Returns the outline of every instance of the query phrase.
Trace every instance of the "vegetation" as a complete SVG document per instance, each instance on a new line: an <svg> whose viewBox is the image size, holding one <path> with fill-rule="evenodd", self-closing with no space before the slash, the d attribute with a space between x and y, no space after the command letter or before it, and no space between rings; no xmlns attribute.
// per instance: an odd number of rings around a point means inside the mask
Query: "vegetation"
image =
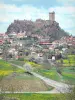
<svg viewBox="0 0 75 100"><path fill-rule="evenodd" d="M41 36L49 36L50 41L51 41L59 39L64 36L68 36L67 32L66 32L60 28L57 22L55 22L51 24L50 21L40 20L42 19L38 20L34 22L26 20L16 20L12 23L11 23L7 29L7 32L5 33L10 34L13 32L19 33L20 32L25 32L25 30L28 35L29 33L30 31L31 33L32 34L37 34ZM39 27L39 22L38 24L39 20L41 24L40 25ZM35 42L35 39L34 40Z"/></svg>
<svg viewBox="0 0 75 100"><path fill-rule="evenodd" d="M8 98L6 99L2 99L4 100L26 100L24 99L29 100L75 100L75 90L74 88L72 92L67 94L68 93L64 94L63 93L59 94L41 94L37 93L39 94L35 93L25 93L19 94L21 93L15 94L13 93L9 94L5 94L5 98ZM1 93L0 96L2 95ZM11 98L12 98L13 99L11 99Z"/></svg>
<svg viewBox="0 0 75 100"><path fill-rule="evenodd" d="M38 73L39 73L44 76L57 81L67 82L68 83L69 82L73 84L75 84L75 71L74 67L65 67L67 68L62 67L60 70L61 71L61 75L59 74L58 73L56 68L52 68L48 70L46 69L38 69Z"/></svg>
<svg viewBox="0 0 75 100"><path fill-rule="evenodd" d="M23 91L21 92L25 91L28 92L29 91L33 92L38 91L45 91L53 89L53 87L51 87L43 83L43 81L42 81L38 78L34 77L36 76L31 75L16 67L11 65L11 64L3 60L0 60L0 69L1 67L0 72L0 86L1 92L10 91L12 92L13 89L13 93L15 91Z"/></svg>
<svg viewBox="0 0 75 100"><path fill-rule="evenodd" d="M9 62L11 62L11 63L21 66L23 66L25 62L21 60L13 60Z"/></svg>
<svg viewBox="0 0 75 100"><path fill-rule="evenodd" d="M61 63L61 59L56 61L58 62L58 63L63 64L64 67L68 67L71 66L69 67L75 66L75 55L68 55L66 59L62 59L62 63Z"/></svg>
<svg viewBox="0 0 75 100"><path fill-rule="evenodd" d="M40 70L39 68L38 72L44 76L57 81L60 81L60 77L57 72L56 69L57 68L53 68L49 70L43 69Z"/></svg>
<svg viewBox="0 0 75 100"><path fill-rule="evenodd" d="M70 83L75 84L75 67L65 67L67 68L62 68L61 75L62 73L63 79L63 80Z"/></svg>
<svg viewBox="0 0 75 100"><path fill-rule="evenodd" d="M5 75L3 76L8 75L11 73L15 72L19 73L20 72L24 72L24 71L14 66L13 66L9 63L3 60L0 60L0 75Z"/></svg>
<svg viewBox="0 0 75 100"><path fill-rule="evenodd" d="M28 63L33 67L37 67L35 68L40 67L41 67L41 65L34 62L29 62L28 60Z"/></svg>
<svg viewBox="0 0 75 100"><path fill-rule="evenodd" d="M30 65L32 65L32 67L34 68L34 71L35 71L39 73L44 76L57 81L67 82L68 83L68 81L73 83L73 84L75 84L75 68L74 67L61 67L60 68L58 66L57 67L51 67L50 64L48 64L48 62L47 63L45 62L43 64L38 64L34 62L30 62L28 60L25 60L25 62L29 63ZM70 59L72 65L73 65L74 59L75 56L74 55L70 55L68 57ZM18 65L21 65L22 61L20 62L19 61L15 61L15 64L17 64L18 63ZM68 59L63 59L65 63L66 63L65 61L67 60L68 63ZM60 70L61 73L59 73L59 70ZM60 69L58 70L58 69ZM60 60L61 61L61 60ZM72 61L73 60L73 61ZM23 62L24 63L24 62Z"/></svg>

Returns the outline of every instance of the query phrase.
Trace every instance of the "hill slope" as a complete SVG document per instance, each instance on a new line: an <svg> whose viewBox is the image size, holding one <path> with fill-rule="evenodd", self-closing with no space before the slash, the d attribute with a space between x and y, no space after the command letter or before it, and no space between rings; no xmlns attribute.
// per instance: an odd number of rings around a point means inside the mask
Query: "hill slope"
<svg viewBox="0 0 75 100"><path fill-rule="evenodd" d="M53 22L49 20L44 20L38 19L34 22L29 20L14 20L14 22L10 24L8 28L6 33L9 34L13 32L19 33L20 32L24 32L28 35L36 34L40 35L44 37L49 37L49 38L51 41L59 39L64 36L67 36L68 35L67 32L66 32L62 29L60 27L58 23L54 21L55 22Z"/></svg>

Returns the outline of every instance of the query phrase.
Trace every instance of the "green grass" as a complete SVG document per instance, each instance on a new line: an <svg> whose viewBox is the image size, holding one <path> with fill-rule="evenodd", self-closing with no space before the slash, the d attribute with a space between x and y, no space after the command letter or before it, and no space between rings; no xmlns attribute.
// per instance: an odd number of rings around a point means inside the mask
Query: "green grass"
<svg viewBox="0 0 75 100"><path fill-rule="evenodd" d="M20 73L21 72L25 72L23 70L11 65L11 64L3 60L0 60L0 75L8 75L14 72Z"/></svg>
<svg viewBox="0 0 75 100"><path fill-rule="evenodd" d="M68 54L67 59L63 59L63 65L62 63L63 67L62 70L61 70L64 82L65 81L70 81L70 82L75 84L75 55L69 55ZM59 62L61 63L61 60L56 61Z"/></svg>
<svg viewBox="0 0 75 100"><path fill-rule="evenodd" d="M5 94L5 97L10 97L10 98L17 98L17 100L71 100L69 99L69 95L68 94L62 94L62 93L61 94L40 94L38 93L38 94L35 94L35 93L23 93L23 94ZM75 100L73 99L73 100ZM1 95L0 95L1 96ZM72 97L73 98L73 97Z"/></svg>
<svg viewBox="0 0 75 100"><path fill-rule="evenodd" d="M75 66L75 55L69 55L68 54L67 59L63 59L63 64L61 64L65 67ZM57 60L57 62L61 63L61 60Z"/></svg>
<svg viewBox="0 0 75 100"><path fill-rule="evenodd" d="M12 63L17 65L22 66L26 63L30 64L32 67L41 67L41 65L39 64L34 63L36 62L31 62L26 59L24 61L16 60L9 61Z"/></svg>
<svg viewBox="0 0 75 100"><path fill-rule="evenodd" d="M62 72L63 80L68 82L69 81L71 83L75 84L75 67L64 67L66 68L62 68Z"/></svg>
<svg viewBox="0 0 75 100"><path fill-rule="evenodd" d="M53 80L55 80L61 82L67 82L68 83L69 82L75 84L75 71L74 67L65 67L61 68L61 76L57 73L56 68L51 68L50 70L42 69L38 69L38 71L37 72L43 76L44 76ZM73 71L73 69L74 69L74 70Z"/></svg>
<svg viewBox="0 0 75 100"><path fill-rule="evenodd" d="M17 60L14 60L10 61L11 63L21 66L23 66L25 62L23 61Z"/></svg>
<svg viewBox="0 0 75 100"><path fill-rule="evenodd" d="M63 66L62 71L66 72L75 73L75 67L64 67Z"/></svg>
<svg viewBox="0 0 75 100"><path fill-rule="evenodd" d="M39 80L41 79L34 77L36 76L31 75L33 76L30 75L22 74L18 75L16 75L15 78L19 80Z"/></svg>
<svg viewBox="0 0 75 100"><path fill-rule="evenodd" d="M73 74L67 73L62 73L63 77L63 79L66 83L75 84L75 74L73 77Z"/></svg>
<svg viewBox="0 0 75 100"><path fill-rule="evenodd" d="M36 62L28 62L30 61L26 62L31 65L33 67L41 67L41 65L39 64L34 63Z"/></svg>
<svg viewBox="0 0 75 100"><path fill-rule="evenodd" d="M39 73L44 76L54 80L59 81L61 80L59 75L58 74L56 70L56 68L51 68L51 70L47 70L43 69L38 70L38 74Z"/></svg>

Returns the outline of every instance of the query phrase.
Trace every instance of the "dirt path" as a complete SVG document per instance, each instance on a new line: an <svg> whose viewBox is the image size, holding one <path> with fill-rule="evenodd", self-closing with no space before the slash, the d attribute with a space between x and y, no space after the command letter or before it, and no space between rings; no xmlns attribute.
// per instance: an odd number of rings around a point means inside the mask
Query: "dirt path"
<svg viewBox="0 0 75 100"><path fill-rule="evenodd" d="M53 92L56 93L62 93L60 92L64 93L69 92L69 90L70 86L67 84L59 82L56 81L42 76L34 72L31 72L33 75L39 78L45 82L46 84L51 86L55 88L52 92L53 94ZM13 64L11 65L15 65L17 67L25 70L23 67ZM30 66L29 65L29 67L30 67Z"/></svg>
<svg viewBox="0 0 75 100"><path fill-rule="evenodd" d="M41 79L48 85L52 86L53 87L59 92L65 93L69 91L69 88L70 86L66 84L59 82L53 80L42 76L34 72L32 72L33 75Z"/></svg>

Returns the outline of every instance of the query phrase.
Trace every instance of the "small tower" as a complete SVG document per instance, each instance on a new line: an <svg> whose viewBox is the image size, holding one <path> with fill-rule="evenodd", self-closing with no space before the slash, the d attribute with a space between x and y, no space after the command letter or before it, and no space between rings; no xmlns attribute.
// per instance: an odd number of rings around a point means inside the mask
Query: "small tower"
<svg viewBox="0 0 75 100"><path fill-rule="evenodd" d="M49 15L49 20L54 21L55 21L55 12L53 11L54 12L50 12Z"/></svg>

